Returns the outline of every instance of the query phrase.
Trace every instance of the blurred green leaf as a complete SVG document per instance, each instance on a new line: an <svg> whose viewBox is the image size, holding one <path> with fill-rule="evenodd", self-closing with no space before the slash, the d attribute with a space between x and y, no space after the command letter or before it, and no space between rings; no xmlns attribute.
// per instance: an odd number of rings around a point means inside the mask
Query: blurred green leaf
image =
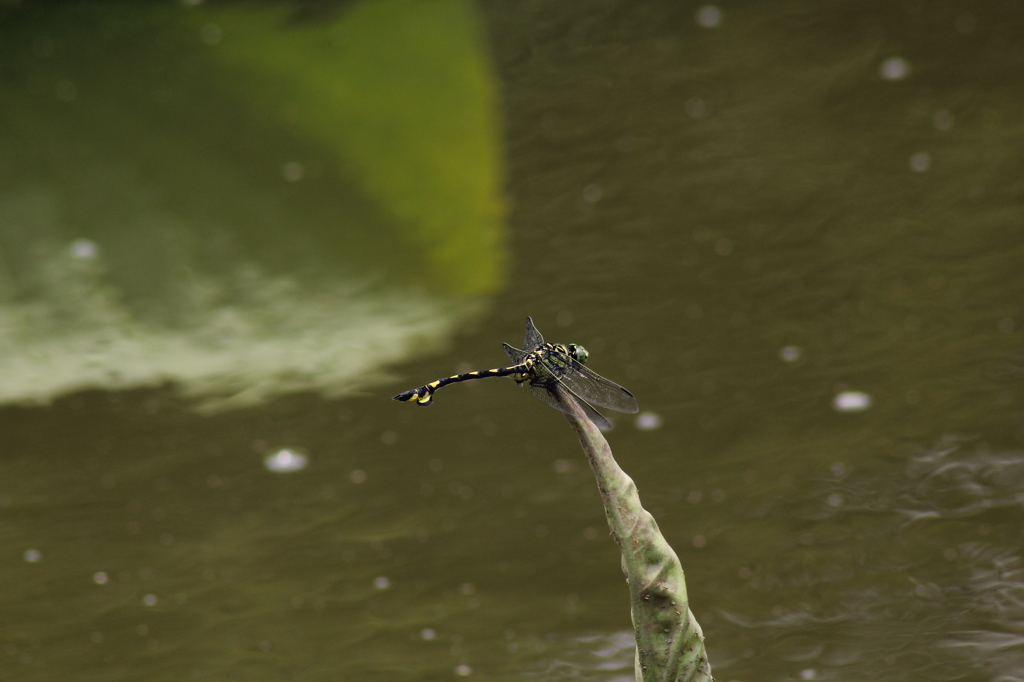
<svg viewBox="0 0 1024 682"><path fill-rule="evenodd" d="M370 196L399 221L413 243L426 252L427 269L417 278L462 295L495 291L503 280L505 260L502 243L501 153L494 78L476 14L470 4L461 0L381 0L356 3L334 16L313 21L293 20L286 5L253 7L233 5L198 7L190 18L208 39L215 58L248 74L242 84L247 96L280 118L281 122L331 146Z"/></svg>

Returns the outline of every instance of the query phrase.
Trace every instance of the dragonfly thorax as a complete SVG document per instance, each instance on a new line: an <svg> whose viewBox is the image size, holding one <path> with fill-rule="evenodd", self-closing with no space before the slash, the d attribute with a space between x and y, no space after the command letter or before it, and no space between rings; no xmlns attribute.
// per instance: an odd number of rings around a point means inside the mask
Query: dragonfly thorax
<svg viewBox="0 0 1024 682"><path fill-rule="evenodd" d="M585 364L589 356L588 352L583 346L575 344L562 344L546 343L533 353L540 359L553 356L558 357L567 357L575 361L580 364Z"/></svg>

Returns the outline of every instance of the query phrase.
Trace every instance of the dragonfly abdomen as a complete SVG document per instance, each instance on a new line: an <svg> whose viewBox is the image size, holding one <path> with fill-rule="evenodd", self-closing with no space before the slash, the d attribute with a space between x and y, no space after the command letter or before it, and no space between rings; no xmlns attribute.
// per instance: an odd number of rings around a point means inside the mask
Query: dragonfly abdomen
<svg viewBox="0 0 1024 682"><path fill-rule="evenodd" d="M498 377L516 375L517 381L521 376L529 374L530 368L524 364L510 367L468 372L443 378L414 389L409 390L394 396L391 400L410 402L414 401L421 406L427 406L432 403L434 392L440 388L450 384L471 380L492 377Z"/></svg>

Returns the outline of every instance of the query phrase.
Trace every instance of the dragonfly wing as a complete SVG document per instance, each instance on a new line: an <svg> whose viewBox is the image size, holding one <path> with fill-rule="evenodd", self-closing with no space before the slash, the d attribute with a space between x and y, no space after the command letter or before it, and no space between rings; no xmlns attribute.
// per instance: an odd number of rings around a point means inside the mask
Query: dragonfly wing
<svg viewBox="0 0 1024 682"><path fill-rule="evenodd" d="M519 365L529 354L528 352L516 349L506 343L502 345L514 365Z"/></svg>
<svg viewBox="0 0 1024 682"><path fill-rule="evenodd" d="M566 414L570 414L570 410L562 404L550 390L542 385L537 384L530 387L531 393L542 402ZM603 429L608 429L612 428L611 423L595 409L585 401L567 391L573 401L581 407L586 415L594 424Z"/></svg>
<svg viewBox="0 0 1024 682"><path fill-rule="evenodd" d="M639 411L639 405L635 397L627 390L594 372L585 366L571 359L570 366L552 375L575 395L592 404L625 413L635 413Z"/></svg>
<svg viewBox="0 0 1024 682"><path fill-rule="evenodd" d="M531 317L526 318L524 343L523 347L526 352L530 352L537 349L544 344L544 339L540 332L535 327Z"/></svg>

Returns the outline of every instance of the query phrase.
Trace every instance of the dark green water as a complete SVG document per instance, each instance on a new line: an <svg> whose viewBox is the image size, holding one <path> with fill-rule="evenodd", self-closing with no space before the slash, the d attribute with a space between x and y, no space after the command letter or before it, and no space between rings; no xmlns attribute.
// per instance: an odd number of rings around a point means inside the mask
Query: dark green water
<svg viewBox="0 0 1024 682"><path fill-rule="evenodd" d="M227 15L182 18L176 4L142 23L118 4L90 3L90 24L72 2L31 13L5 8L0 158L0 536L0 680L174 680L633 679L628 595L589 470L564 419L504 379L446 387L429 410L391 402L390 395L451 373L503 364L502 340L518 346L528 314L549 340L585 343L595 370L632 390L656 429L621 414L607 438L680 557L717 680L1024 680L1024 342L1024 17L1011 3L745 3L708 8L676 2L419 3L423 16L391 0L375 16L366 2L298 13L281 24ZM401 86L363 68L369 44L392 48ZM284 447L309 456L303 470L274 474L263 460ZM837 411L835 397L855 391L871 397L864 411ZM294 89L263 80L268 63L295 71ZM436 273L470 254L478 261L448 277ZM429 56L402 53L402 30ZM261 57L230 43L242 29Z"/></svg>

